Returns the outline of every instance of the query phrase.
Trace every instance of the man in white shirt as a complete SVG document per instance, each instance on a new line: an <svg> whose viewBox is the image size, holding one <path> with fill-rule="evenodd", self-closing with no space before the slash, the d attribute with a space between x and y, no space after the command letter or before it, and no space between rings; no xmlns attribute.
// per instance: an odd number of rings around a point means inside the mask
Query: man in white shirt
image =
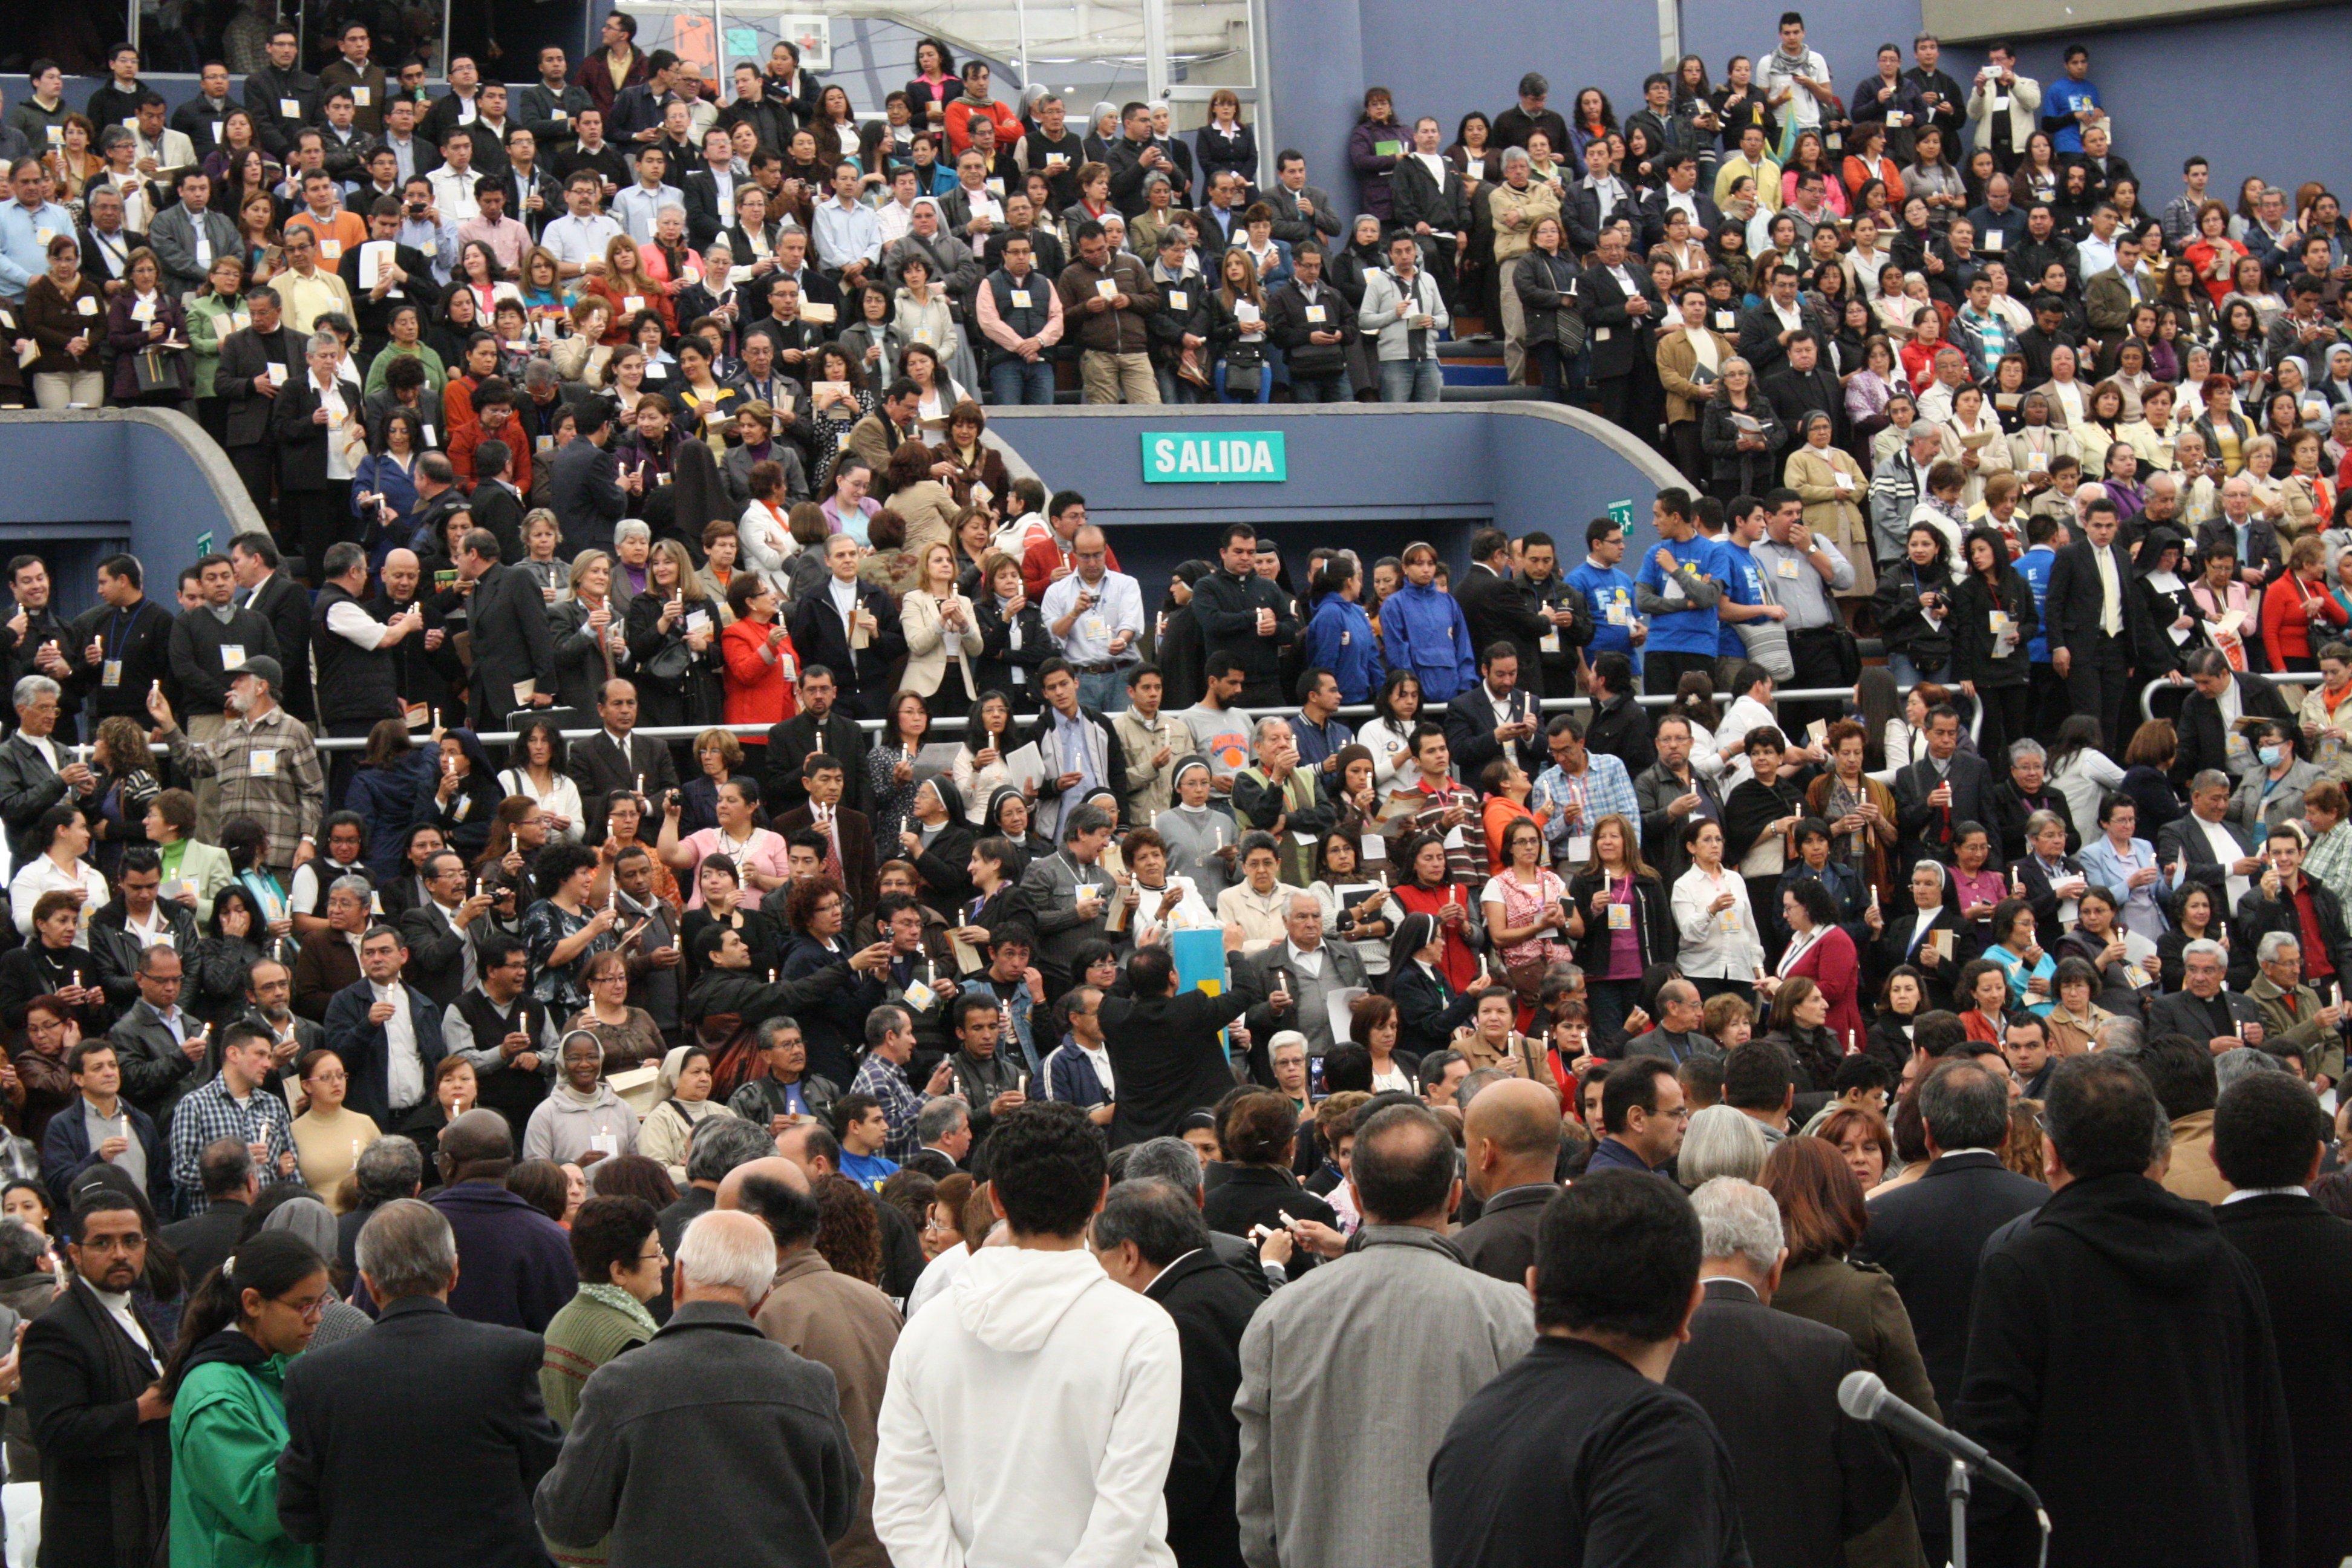
<svg viewBox="0 0 2352 1568"><path fill-rule="evenodd" d="M473 167L474 140L470 128L453 128L440 142L444 163L428 176L434 192L434 205L445 220L462 226L478 216L477 174Z"/></svg>
<svg viewBox="0 0 2352 1568"><path fill-rule="evenodd" d="M402 978L408 953L396 930L379 924L367 930L359 946L362 981L337 994L327 1012L326 1026L330 1047L343 1056L352 1078L345 1104L375 1119L379 1125L395 1124L427 1096L431 1070L443 1053L435 1011L423 996L412 994Z"/></svg>
<svg viewBox="0 0 2352 1568"><path fill-rule="evenodd" d="M568 279L586 274L601 275L604 269L604 252L610 241L625 232L616 221L598 211L604 181L593 170L577 170L565 184L566 214L549 224L542 236L542 243L557 257L561 276Z"/></svg>
<svg viewBox="0 0 2352 1568"><path fill-rule="evenodd" d="M1039 609L1076 679L1080 703L1108 715L1126 705L1125 668L1137 661L1144 613L1137 579L1107 568L1108 543L1101 530L1090 524L1080 529L1072 543L1077 570L1048 586Z"/></svg>
<svg viewBox="0 0 2352 1568"><path fill-rule="evenodd" d="M1757 73L1769 107L1784 110L1801 129L1819 126L1825 108L1833 97L1830 70L1822 55L1807 47L1805 25L1800 13L1790 11L1782 14L1779 27L1779 50L1765 54L1759 61Z"/></svg>
<svg viewBox="0 0 2352 1568"><path fill-rule="evenodd" d="M1082 1243L1089 1221L1108 1188L1101 1132L1076 1106L1032 1100L993 1118L991 1207L1006 1220L1010 1245L976 1249L950 1289L953 1309L922 1311L910 1320L893 1353L874 1461L874 1531L896 1561L961 1562L981 1540L1020 1538L1044 1561L1084 1560L1171 1568L1163 1485L1176 1437L1182 1374L1178 1334L1164 1308L1116 1283ZM1028 1436L1018 1446L962 1418L970 1409L993 1409Z"/></svg>

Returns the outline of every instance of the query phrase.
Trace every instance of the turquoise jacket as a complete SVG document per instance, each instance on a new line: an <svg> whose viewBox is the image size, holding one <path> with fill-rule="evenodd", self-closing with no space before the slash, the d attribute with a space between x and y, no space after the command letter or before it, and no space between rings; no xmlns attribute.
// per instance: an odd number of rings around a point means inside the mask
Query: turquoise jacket
<svg viewBox="0 0 2352 1568"><path fill-rule="evenodd" d="M171 1415L171 1568L316 1568L316 1548L287 1539L277 1512L277 1462L289 1439L281 1393L289 1358L280 1355L247 1366L225 1359L204 1362L188 1372L177 1392Z"/></svg>

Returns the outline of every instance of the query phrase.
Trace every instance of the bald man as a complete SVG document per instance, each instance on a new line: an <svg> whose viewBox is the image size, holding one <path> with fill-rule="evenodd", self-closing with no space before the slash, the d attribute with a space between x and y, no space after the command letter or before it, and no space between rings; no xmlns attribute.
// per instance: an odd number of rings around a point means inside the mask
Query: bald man
<svg viewBox="0 0 2352 1568"><path fill-rule="evenodd" d="M1465 1180L1469 1190L1482 1201L1481 1216L1452 1237L1455 1247L1475 1269L1514 1285L1527 1282L1534 1261L1538 1225L1546 1206L1562 1187L1556 1179L1562 1121L1557 1091L1532 1080L1513 1079L1489 1084L1474 1098L1465 1119Z"/></svg>
<svg viewBox="0 0 2352 1568"><path fill-rule="evenodd" d="M834 1372L841 1411L862 1476L854 1524L834 1548L838 1562L882 1561L883 1552L872 1526L873 1477L878 1419L890 1360L902 1324L898 1312L876 1287L835 1270L814 1247L820 1220L807 1172L793 1159L778 1156L757 1160L731 1170L719 1184L715 1207L751 1214L766 1224L775 1239L779 1264L771 1292L754 1318L765 1337Z"/></svg>
<svg viewBox="0 0 2352 1568"><path fill-rule="evenodd" d="M916 1226L896 1205L883 1203L874 1192L861 1186L857 1189L872 1203L881 1232L883 1253L881 1289L886 1297L901 1305L908 1299L925 1266ZM814 1121L804 1121L776 1136L777 1155L798 1167L811 1185L825 1177L839 1173L840 1144L828 1129Z"/></svg>
<svg viewBox="0 0 2352 1568"><path fill-rule="evenodd" d="M425 1201L445 1216L456 1236L462 1268L448 1299L450 1309L461 1318L522 1328L537 1334L577 1289L577 1275L565 1230L503 1184L514 1163L513 1135L503 1115L478 1108L459 1115L439 1132L437 1161L445 1186Z"/></svg>

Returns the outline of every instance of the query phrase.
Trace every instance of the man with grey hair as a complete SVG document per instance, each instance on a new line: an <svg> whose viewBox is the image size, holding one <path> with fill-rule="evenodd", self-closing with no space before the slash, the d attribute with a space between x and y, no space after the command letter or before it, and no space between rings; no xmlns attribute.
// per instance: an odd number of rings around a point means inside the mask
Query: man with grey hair
<svg viewBox="0 0 2352 1568"><path fill-rule="evenodd" d="M315 1022L322 1022L334 995L361 980L360 947L363 934L371 921L371 906L377 894L373 886L362 876L346 873L328 882L323 915L326 928L303 938L291 973L294 1011Z"/></svg>
<svg viewBox="0 0 2352 1568"><path fill-rule="evenodd" d="M689 1140L686 1163L688 1184L676 1202L660 1211L657 1224L666 1253L675 1260L691 1222L713 1210L722 1180L736 1168L776 1153L775 1141L768 1127L734 1116L708 1118L695 1129ZM666 1310L666 1300L656 1300L652 1309L658 1314Z"/></svg>
<svg viewBox="0 0 2352 1568"><path fill-rule="evenodd" d="M2188 942L2182 950L2183 990L2158 996L2150 1011L2149 1028L2152 1036L2178 1034L2209 1045L2214 1055L2243 1044L2260 1045L2264 1036L2260 1007L2251 996L2227 989L2230 952L2218 942L2205 939Z"/></svg>
<svg viewBox="0 0 2352 1568"><path fill-rule="evenodd" d="M27 673L16 682L11 700L18 718L18 730L0 745L0 824L5 824L13 865L20 868L39 857L47 847L37 842L36 826L45 811L73 795L88 801L99 787L88 764L53 736L60 716L62 695L58 683L46 676Z"/></svg>
<svg viewBox="0 0 2352 1568"><path fill-rule="evenodd" d="M2300 940L2291 931L2273 930L2263 934L2256 945L2258 973L2245 992L2261 1015L2265 1044L2292 1044L2305 1059L2305 1075L2322 1093L2343 1077L2344 1047L2340 1024L2346 1010L2339 1002L2322 998L2317 990L2305 980ZM2340 977L2334 984L2334 994L2341 995Z"/></svg>
<svg viewBox="0 0 2352 1568"><path fill-rule="evenodd" d="M2052 813L2066 826L2066 854L2073 855L2082 848L2082 839L2063 795L2049 785L2046 774L2046 753L2039 742L2029 738L2016 741L2008 749L2008 776L1993 786L1997 853L2003 863L2012 863L2031 854L2029 821L2036 813Z"/></svg>
<svg viewBox="0 0 2352 1568"><path fill-rule="evenodd" d="M1255 1245L1243 1237L1210 1229L1206 1244L1218 1259L1237 1272L1261 1297L1283 1287L1289 1280L1286 1265L1293 1252L1294 1242L1287 1230L1270 1233ZM1204 1169L1197 1151L1179 1138L1162 1135L1129 1148L1124 1172L1125 1180L1131 1183L1149 1179L1166 1182L1190 1194L1196 1207L1205 1205Z"/></svg>
<svg viewBox="0 0 2352 1568"><path fill-rule="evenodd" d="M918 1149L902 1163L903 1168L919 1171L940 1181L962 1169L972 1142L971 1108L958 1098L949 1094L927 1100L916 1117Z"/></svg>
<svg viewBox="0 0 2352 1568"><path fill-rule="evenodd" d="M541 1531L555 1546L584 1547L607 1540L614 1561L656 1563L677 1552L677 1500L700 1495L729 1498L729 1527L746 1540L805 1542L814 1561L814 1542L840 1541L854 1522L862 1477L842 1415L835 1373L764 1336L752 1321L776 1273L776 1243L768 1226L751 1214L715 1211L696 1219L682 1239L674 1271L674 1311L654 1341L609 1363L586 1389L558 1462L538 1483L533 1510Z"/></svg>
<svg viewBox="0 0 2352 1568"><path fill-rule="evenodd" d="M556 1459L563 1440L545 1413L538 1383L544 1348L538 1332L462 1319L448 1305L460 1267L457 1237L440 1211L410 1198L377 1208L360 1233L357 1250L361 1276L381 1313L368 1332L296 1359L284 1378L286 1446L277 1463L277 1517L291 1540L321 1544L321 1562L462 1563L520 1567L542 1562L544 1550L531 1515L531 1490Z"/></svg>
<svg viewBox="0 0 2352 1568"><path fill-rule="evenodd" d="M1471 1394L1527 1352L1536 1338L1529 1292L1470 1270L1441 1238L1460 1194L1455 1150L1445 1122L1422 1106L1393 1104L1377 1110L1358 1131L1348 1184L1363 1223L1343 1255L1305 1274L1255 1314L1241 1343L1242 1383L1234 1406L1242 1425L1236 1486L1243 1557L1251 1568L1312 1568L1325 1564L1425 1561L1431 1537L1427 1468L1448 1423ZM1342 1432L1353 1440L1325 1443L1312 1435ZM1414 1413L1410 1423L1385 1418L1400 1409Z"/></svg>
<svg viewBox="0 0 2352 1568"><path fill-rule="evenodd" d="M1343 1040L1333 1033L1329 998L1343 990L1360 989L1367 984L1360 960L1350 944L1331 942L1325 932L1321 902L1311 893L1293 890L1285 902L1286 941L1232 962L1237 969L1246 965L1255 976L1255 994L1269 998L1279 993L1286 1001L1278 1007L1273 1000L1260 1001L1244 1017L1253 1040L1252 1061L1259 1068L1268 1068L1264 1045L1278 1031L1294 1028L1306 1036L1309 1059L1326 1057Z"/></svg>
<svg viewBox="0 0 2352 1568"><path fill-rule="evenodd" d="M1676 1353L1664 1382L1695 1399L1711 1416L1734 1462L1741 1523L1751 1554L1758 1562L1824 1563L1840 1562L1847 1541L1880 1522L1902 1500L1903 1469L1888 1439L1877 1429L1845 1415L1836 1405L1837 1384L1862 1363L1851 1336L1818 1322L1770 1309L1788 1254L1779 1206L1771 1194L1746 1180L1719 1176L1698 1186L1690 1199L1701 1227L1703 1300L1688 1321L1688 1342Z"/></svg>
<svg viewBox="0 0 2352 1568"><path fill-rule="evenodd" d="M1023 875L1019 894L1030 911L1037 941L1032 956L1045 979L1049 999L1067 991L1074 977L1069 965L1079 945L1097 938L1122 949L1132 941L1125 930L1114 933L1109 923L1113 904L1121 892L1112 876L1098 864L1113 826L1108 813L1092 805L1078 805L1062 814L1059 852L1036 858ZM1055 715L1050 712L1040 721L1041 751L1050 742Z"/></svg>
<svg viewBox="0 0 2352 1568"><path fill-rule="evenodd" d="M1947 1409L1958 1391L1969 1342L1969 1305L1979 1252L1991 1232L2049 1197L2047 1186L2005 1169L1997 1152L2007 1134L2011 1109L2009 1087L1976 1061L1946 1059L1935 1065L1916 1091L1931 1162L1921 1180L1884 1194L1873 1204L1868 1239L1857 1252L1892 1275L1912 1321L1920 1352L1939 1405ZM1923 1517L1923 1534L1934 1531L1936 1510Z"/></svg>
<svg viewBox="0 0 2352 1568"><path fill-rule="evenodd" d="M1927 473L1942 454L1944 426L1933 420L1920 416L1910 427L1907 442L1898 446L1875 466L1871 479L1869 506L1873 548L1876 560L1903 560L1909 521L1916 507L1928 498Z"/></svg>
<svg viewBox="0 0 2352 1568"><path fill-rule="evenodd" d="M359 1233L374 1212L388 1203L418 1196L423 1185L424 1157L416 1142L404 1135L386 1134L368 1143L352 1166L358 1191L356 1206L338 1218L338 1259L346 1269L356 1271L356 1245Z"/></svg>
<svg viewBox="0 0 2352 1568"><path fill-rule="evenodd" d="M2231 773L2213 764L2200 769L2190 777L2189 786L2189 813L2161 827L2157 841L2158 857L2167 874L2160 885L2168 898L2189 880L2205 884L2223 902L2215 915L2225 918L2233 911L2264 866L2235 823L2226 819L2233 782Z"/></svg>
<svg viewBox="0 0 2352 1568"><path fill-rule="evenodd" d="M2241 777L2257 766L2253 750L2239 728L2242 719L2263 718L2294 726L2295 720L2273 685L2261 676L2237 673L2218 649L2205 647L2189 655L2183 664L2193 690L2183 701L2179 721L2179 745L2172 777L2192 776L2205 769L2224 769L2232 778Z"/></svg>
<svg viewBox="0 0 2352 1568"><path fill-rule="evenodd" d="M2293 1073L2293 1068L2280 1057L2269 1049L2251 1047L2234 1047L2214 1057L2212 1065L2218 1094L2224 1094L2236 1084L2250 1077L2264 1073Z"/></svg>
<svg viewBox="0 0 2352 1568"><path fill-rule="evenodd" d="M1111 1279L1162 1306L1176 1323L1181 1356L1182 1380L1176 1448L1166 1477L1167 1542L1180 1563L1232 1563L1237 1552L1238 1528L1234 1505L1239 1426L1233 1409L1241 1381L1239 1355L1242 1338L1265 1296L1220 1263L1209 1247L1209 1231L1192 1192L1169 1180L1131 1177L1110 1189L1093 1219L1091 1240L1096 1257Z"/></svg>

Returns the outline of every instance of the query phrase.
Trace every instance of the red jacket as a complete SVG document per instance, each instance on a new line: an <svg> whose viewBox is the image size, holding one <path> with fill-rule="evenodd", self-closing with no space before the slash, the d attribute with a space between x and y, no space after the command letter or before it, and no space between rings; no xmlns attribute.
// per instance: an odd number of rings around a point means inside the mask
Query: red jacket
<svg viewBox="0 0 2352 1568"><path fill-rule="evenodd" d="M1021 563L1025 595L1031 602L1042 605L1043 597L1058 570L1076 571L1076 558L1072 551L1049 531L1045 537L1032 541L1024 552ZM1120 570L1115 550L1106 544L1107 568L1111 571Z"/></svg>
<svg viewBox="0 0 2352 1568"><path fill-rule="evenodd" d="M942 114L951 158L958 159L971 144L970 120L975 113L985 117L995 125L995 147L1007 153L1015 147L1025 132L1022 121L1003 103L991 100L983 106L961 96L948 102Z"/></svg>
<svg viewBox="0 0 2352 1568"><path fill-rule="evenodd" d="M1804 976L1813 980L1830 1003L1826 1026L1842 1047L1851 1051L1864 1041L1865 1028L1858 1003L1859 968L1857 951L1845 930L1832 925L1787 969L1787 977Z"/></svg>
<svg viewBox="0 0 2352 1568"><path fill-rule="evenodd" d="M730 724L759 723L772 725L797 716L795 687L783 674L785 659L797 670L798 658L788 633L777 648L780 658L773 663L762 657L761 647L771 628L747 619L739 619L723 631L720 640L725 669L723 722ZM765 744L763 737L742 737L747 743Z"/></svg>
<svg viewBox="0 0 2352 1568"><path fill-rule="evenodd" d="M2338 627L2346 626L2348 616L2323 584L2305 584L2291 571L2282 574L2263 593L2261 612L2262 642L2273 672L2295 668L2298 661L2307 663L2314 656L2315 643L2305 608L2306 604L2319 607L2323 623Z"/></svg>

